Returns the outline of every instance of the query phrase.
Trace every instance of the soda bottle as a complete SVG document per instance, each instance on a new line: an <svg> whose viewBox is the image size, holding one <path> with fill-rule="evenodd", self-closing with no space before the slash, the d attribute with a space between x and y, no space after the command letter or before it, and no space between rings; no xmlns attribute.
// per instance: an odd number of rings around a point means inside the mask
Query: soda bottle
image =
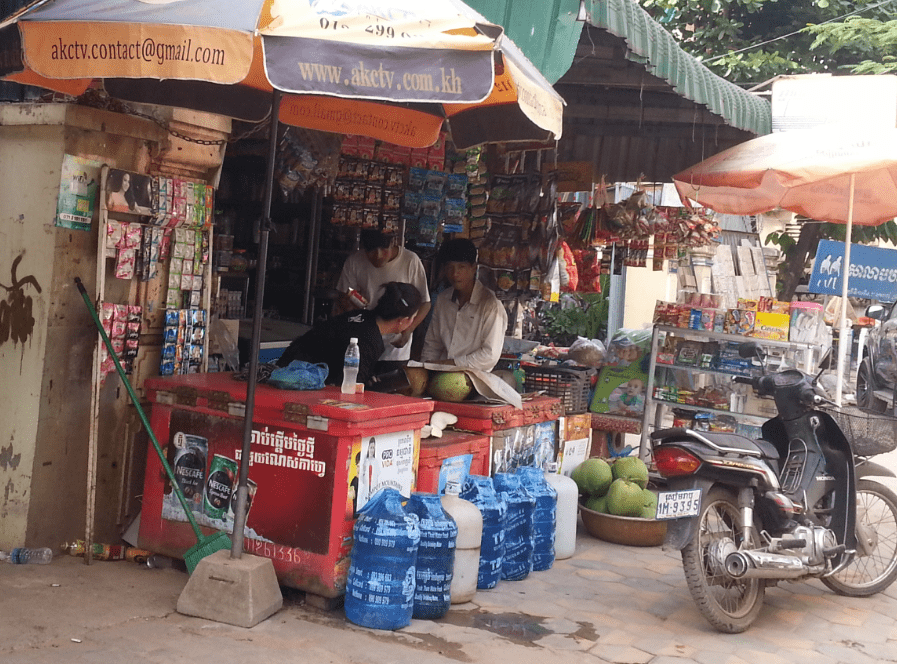
<svg viewBox="0 0 897 664"><path fill-rule="evenodd" d="M355 394L360 360L360 353L358 345L358 338L351 338L344 357L343 378L341 389L342 394Z"/></svg>
<svg viewBox="0 0 897 664"><path fill-rule="evenodd" d="M0 551L0 561L6 561L13 564L49 564L53 558L53 550L47 547L35 548L16 547L10 553Z"/></svg>

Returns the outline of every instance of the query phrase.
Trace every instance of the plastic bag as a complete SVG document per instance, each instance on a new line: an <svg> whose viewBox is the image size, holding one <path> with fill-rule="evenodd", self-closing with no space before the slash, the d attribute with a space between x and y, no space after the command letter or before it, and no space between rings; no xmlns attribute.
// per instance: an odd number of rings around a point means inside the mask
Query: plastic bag
<svg viewBox="0 0 897 664"><path fill-rule="evenodd" d="M604 345L601 341L596 339L592 340L581 336L570 346L567 357L582 366L588 366L597 368L603 366L607 358L607 353Z"/></svg>
<svg viewBox="0 0 897 664"><path fill-rule="evenodd" d="M324 363L314 364L295 359L286 367L282 367L273 371L268 382L272 385L281 389L304 390L314 390L323 388L326 379L329 373L329 367Z"/></svg>
<svg viewBox="0 0 897 664"><path fill-rule="evenodd" d="M221 320L218 316L212 318L209 332L211 339L214 339L219 351L223 358L224 365L232 370L239 368L240 364L239 359L238 340Z"/></svg>

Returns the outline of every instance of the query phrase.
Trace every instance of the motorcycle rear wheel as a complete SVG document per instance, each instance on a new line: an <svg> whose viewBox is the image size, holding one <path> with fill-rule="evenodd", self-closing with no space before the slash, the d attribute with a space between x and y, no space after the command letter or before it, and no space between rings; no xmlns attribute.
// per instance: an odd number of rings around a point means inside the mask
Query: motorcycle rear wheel
<svg viewBox="0 0 897 664"><path fill-rule="evenodd" d="M712 487L703 498L698 527L694 539L682 549L683 566L689 590L703 617L717 630L727 633L739 633L744 631L753 623L762 607L765 590L765 581L758 579L747 579L735 580L726 575L718 561L713 561L712 546L727 537L738 547L745 536L740 524L741 515L734 495L720 487ZM755 548L759 543L755 530L751 542L746 543L746 548Z"/></svg>
<svg viewBox="0 0 897 664"><path fill-rule="evenodd" d="M826 586L839 595L854 597L866 597L880 592L890 586L897 578L897 494L876 481L861 479L857 483L857 522L858 538L867 532L871 551L866 555L861 555L862 550L858 545L858 553L847 567L836 574L820 579Z"/></svg>

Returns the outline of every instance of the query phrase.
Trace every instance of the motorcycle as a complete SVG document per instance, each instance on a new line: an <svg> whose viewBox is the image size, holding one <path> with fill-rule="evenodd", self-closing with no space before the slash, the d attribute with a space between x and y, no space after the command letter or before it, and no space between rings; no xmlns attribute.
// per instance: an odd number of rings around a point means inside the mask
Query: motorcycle
<svg viewBox="0 0 897 664"><path fill-rule="evenodd" d="M835 593L853 597L869 596L885 590L897 577L897 494L869 477L895 475L869 458L897 448L896 419L847 407L829 412L819 407L835 405L815 389L822 371L814 377L792 368L767 374L764 350L755 342L745 342L739 352L762 370L759 376L735 376L735 382L750 384L757 394L774 398L778 415L763 424L761 438L755 440L732 433L697 431L685 428L671 428L651 432L653 460L667 487L658 494L658 519L669 519L663 549L680 550L688 588L703 617L720 632L739 633L749 628L761 611L766 585L817 578Z"/></svg>

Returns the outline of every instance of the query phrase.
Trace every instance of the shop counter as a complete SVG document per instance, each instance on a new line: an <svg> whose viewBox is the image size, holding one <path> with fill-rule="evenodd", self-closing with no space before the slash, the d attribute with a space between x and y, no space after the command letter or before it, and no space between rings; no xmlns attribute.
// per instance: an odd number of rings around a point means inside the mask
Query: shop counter
<svg viewBox="0 0 897 664"><path fill-rule="evenodd" d="M355 514L378 489L390 486L409 496L414 484L420 447L420 432L433 410L433 401L376 393L344 395L335 386L313 391L282 390L260 383L256 390L248 474L248 512L244 537L244 551L272 559L279 583L330 599L344 594ZM147 379L145 385L151 405L150 424L187 498L196 519L207 533L218 529L232 534L238 464L241 460L247 383L233 379L229 372ZM197 540L152 445L148 455L138 544L142 548L180 558Z"/></svg>
<svg viewBox="0 0 897 664"><path fill-rule="evenodd" d="M516 408L510 405L486 403L434 401L434 410L446 412L456 415L459 421L451 426L457 430L485 434L490 437L490 455L489 474L500 472L510 472L521 466L533 466L542 467L545 463L556 459L558 450L557 421L565 413L563 400L555 397L531 394L523 396L523 408Z"/></svg>

